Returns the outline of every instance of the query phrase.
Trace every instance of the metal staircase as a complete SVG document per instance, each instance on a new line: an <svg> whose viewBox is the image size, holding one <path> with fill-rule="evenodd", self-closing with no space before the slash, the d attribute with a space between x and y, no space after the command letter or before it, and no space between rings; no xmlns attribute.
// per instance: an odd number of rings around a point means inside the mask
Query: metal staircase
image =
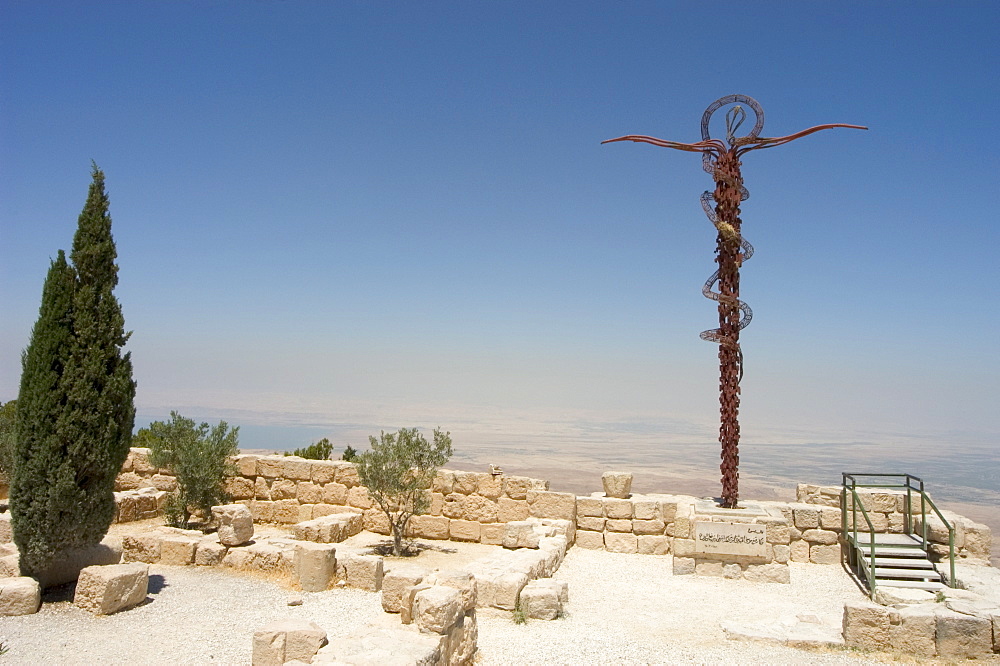
<svg viewBox="0 0 1000 666"><path fill-rule="evenodd" d="M950 574L947 579L949 585L954 585L954 528L944 517L927 494L922 479L908 474L844 474L841 501L843 534L846 542L848 563L873 596L878 587L901 587L937 591L949 586L942 582L943 577L929 557L930 548L928 518L929 510L933 511L948 530ZM858 488L905 490L903 533L888 533L876 532L862 498L858 492ZM914 501L919 496L919 514ZM920 534L913 533L918 526ZM860 484L859 479L869 481Z"/></svg>

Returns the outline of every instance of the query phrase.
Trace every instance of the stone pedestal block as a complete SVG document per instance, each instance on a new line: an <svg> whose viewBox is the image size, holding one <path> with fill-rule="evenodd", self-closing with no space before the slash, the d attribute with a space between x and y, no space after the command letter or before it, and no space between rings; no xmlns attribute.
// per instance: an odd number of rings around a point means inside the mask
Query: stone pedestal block
<svg viewBox="0 0 1000 666"><path fill-rule="evenodd" d="M305 620L285 619L267 625L254 633L252 660L253 666L279 666L290 661L310 662L320 649L327 644L326 632L316 624Z"/></svg>
<svg viewBox="0 0 1000 666"><path fill-rule="evenodd" d="M27 577L0 578L0 616L10 616L32 614L39 611L41 600L41 588L35 579Z"/></svg>
<svg viewBox="0 0 1000 666"><path fill-rule="evenodd" d="M226 546L238 546L250 541L254 533L253 519L249 508L242 504L229 504L229 505L212 506L212 516L218 527L218 534L220 543Z"/></svg>
<svg viewBox="0 0 1000 666"><path fill-rule="evenodd" d="M99 615L108 615L137 606L145 600L148 588L148 565L143 563L123 564L85 567L80 573L74 596L74 605Z"/></svg>
<svg viewBox="0 0 1000 666"><path fill-rule="evenodd" d="M296 576L303 591L312 592L327 590L336 580L336 551L334 545L306 542L296 544L294 555L294 563Z"/></svg>
<svg viewBox="0 0 1000 666"><path fill-rule="evenodd" d="M631 488L633 477L632 473L616 471L607 471L602 474L602 481L606 496L616 498L628 498L631 493Z"/></svg>

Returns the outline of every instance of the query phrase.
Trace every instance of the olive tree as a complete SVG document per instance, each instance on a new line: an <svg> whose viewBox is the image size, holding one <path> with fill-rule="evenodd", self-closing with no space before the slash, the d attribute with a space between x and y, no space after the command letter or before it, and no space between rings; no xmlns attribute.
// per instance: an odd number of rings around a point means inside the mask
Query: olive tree
<svg viewBox="0 0 1000 666"><path fill-rule="evenodd" d="M404 428L395 433L381 432L379 439L369 436L371 449L357 456L355 460L361 481L367 488L370 497L386 515L391 529L393 540L393 556L403 555L404 538L410 518L425 512L429 506L428 490L438 468L446 463L452 454L450 433L435 429L433 435L433 443L428 442L415 428L409 429Z"/></svg>

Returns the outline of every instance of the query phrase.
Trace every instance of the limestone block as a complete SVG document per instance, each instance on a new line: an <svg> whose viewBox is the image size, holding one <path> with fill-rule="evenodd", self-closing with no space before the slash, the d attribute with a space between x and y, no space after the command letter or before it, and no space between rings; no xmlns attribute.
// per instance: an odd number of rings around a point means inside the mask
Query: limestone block
<svg viewBox="0 0 1000 666"><path fill-rule="evenodd" d="M601 498L593 497L579 496L577 499L577 510L578 518L583 516L590 517L604 517L604 505Z"/></svg>
<svg viewBox="0 0 1000 666"><path fill-rule="evenodd" d="M160 558L160 544L163 534L156 532L122 536L123 562L134 562L157 563Z"/></svg>
<svg viewBox="0 0 1000 666"><path fill-rule="evenodd" d="M151 464L150 459L151 449L142 447L131 447L129 456L132 462L132 470L140 474L150 474L156 471L156 468Z"/></svg>
<svg viewBox="0 0 1000 666"><path fill-rule="evenodd" d="M272 541L255 543L245 547L231 549L222 563L225 567L227 559L236 552L243 551L246 555L242 568L268 573L290 574L294 572L294 544L285 544L274 538Z"/></svg>
<svg viewBox="0 0 1000 666"><path fill-rule="evenodd" d="M314 518L313 509L315 505L311 504L301 504L299 505L297 521L295 522L300 522L310 520Z"/></svg>
<svg viewBox="0 0 1000 666"><path fill-rule="evenodd" d="M116 477L115 484L115 491L121 491L138 489L140 486L143 479L137 474L133 472L123 472Z"/></svg>
<svg viewBox="0 0 1000 666"><path fill-rule="evenodd" d="M802 534L802 538L808 541L812 544L817 544L830 545L838 543L839 536L836 532L817 529L805 529Z"/></svg>
<svg viewBox="0 0 1000 666"><path fill-rule="evenodd" d="M775 563L768 563L766 564L748 564L743 572L743 577L747 580L753 582L765 582L782 583L786 584L790 583L790 571L787 565Z"/></svg>
<svg viewBox="0 0 1000 666"><path fill-rule="evenodd" d="M789 544L791 540L789 526L786 522L780 522L774 521L766 523L766 537L767 543L774 544Z"/></svg>
<svg viewBox="0 0 1000 666"><path fill-rule="evenodd" d="M540 549L535 550L529 549L521 549L512 554L508 561L509 570L525 572L528 576L529 580L549 575L552 573L551 568L555 562L555 558L549 553Z"/></svg>
<svg viewBox="0 0 1000 666"><path fill-rule="evenodd" d="M116 514L113 522L120 523L132 522L138 519L138 502L133 494L121 492L123 493L115 492ZM0 514L1 515L10 515L8 514Z"/></svg>
<svg viewBox="0 0 1000 666"><path fill-rule="evenodd" d="M632 525L632 531L637 535L663 535L665 530L665 525L662 520L655 519L651 520L643 520L635 519L631 521Z"/></svg>
<svg viewBox="0 0 1000 666"><path fill-rule="evenodd" d="M421 583L429 573L427 569L414 565L394 565L392 569L384 573L381 592L381 601L384 611L392 613L398 613L402 611L403 598L406 590Z"/></svg>
<svg viewBox="0 0 1000 666"><path fill-rule="evenodd" d="M463 504L466 496L460 493L454 492L444 496L444 499L440 514L448 518L459 519L463 518Z"/></svg>
<svg viewBox="0 0 1000 666"><path fill-rule="evenodd" d="M692 521L690 515L681 515L679 512L674 521L668 524L667 531L667 535L672 537L685 539L691 537Z"/></svg>
<svg viewBox="0 0 1000 666"><path fill-rule="evenodd" d="M810 550L809 543L801 539L793 540L790 545L790 560L796 562L809 562Z"/></svg>
<svg viewBox="0 0 1000 666"><path fill-rule="evenodd" d="M341 506L324 503L323 502L312 505L313 519L344 512L345 507Z"/></svg>
<svg viewBox="0 0 1000 666"><path fill-rule="evenodd" d="M282 524L292 524L300 522L300 506L297 500L293 499L284 499L271 502L272 513L271 518L271 522Z"/></svg>
<svg viewBox="0 0 1000 666"><path fill-rule="evenodd" d="M413 618L419 629L425 633L446 634L463 614L460 590L444 586L434 585L418 592L414 597L414 605Z"/></svg>
<svg viewBox="0 0 1000 666"><path fill-rule="evenodd" d="M514 610L521 591L529 581L528 574L520 571L509 571L501 573L490 581L493 587L492 601L494 607L506 610Z"/></svg>
<svg viewBox="0 0 1000 666"><path fill-rule="evenodd" d="M605 541L605 549L610 552L623 553L638 553L638 544L636 535L629 533L606 532L604 535Z"/></svg>
<svg viewBox="0 0 1000 666"><path fill-rule="evenodd" d="M331 482L324 485L322 491L322 497L323 503L333 505L346 505L348 489L345 485L335 482Z"/></svg>
<svg viewBox="0 0 1000 666"><path fill-rule="evenodd" d="M350 487L347 494L347 503L348 505L363 509L367 509L372 507L372 501L369 496L367 488L359 485L358 486Z"/></svg>
<svg viewBox="0 0 1000 666"><path fill-rule="evenodd" d="M254 529L252 514L249 508L241 504L229 504L212 507L212 516L218 527L218 534L220 543L226 546L237 546L248 542L253 537Z"/></svg>
<svg viewBox="0 0 1000 666"><path fill-rule="evenodd" d="M283 462L282 457L270 455L257 458L256 465L256 475L265 477L269 479L281 478L283 475Z"/></svg>
<svg viewBox="0 0 1000 666"><path fill-rule="evenodd" d="M904 532L905 524L905 514L895 512L887 514L888 522L888 531L891 533L900 533Z"/></svg>
<svg viewBox="0 0 1000 666"><path fill-rule="evenodd" d="M702 576L722 577L724 572L724 563L720 561L708 560L701 560L696 558L695 563L695 574Z"/></svg>
<svg viewBox="0 0 1000 666"><path fill-rule="evenodd" d="M416 595L423 590L428 589L433 586L423 583L419 583L404 590L401 597L400 618L402 624L411 624L415 618L415 612L414 603Z"/></svg>
<svg viewBox="0 0 1000 666"><path fill-rule="evenodd" d="M198 542L197 538L181 535L165 535L161 540L159 564L179 566L184 566L193 564L195 560L195 554Z"/></svg>
<svg viewBox="0 0 1000 666"><path fill-rule="evenodd" d="M842 528L842 510L838 507L820 507L820 528L840 532Z"/></svg>
<svg viewBox="0 0 1000 666"><path fill-rule="evenodd" d="M363 525L365 530L375 533L385 535L389 535L392 529L389 517L379 508L374 507L364 511L363 516Z"/></svg>
<svg viewBox="0 0 1000 666"><path fill-rule="evenodd" d="M637 552L641 554L660 555L664 555L670 553L670 541L668 537L661 535L641 535L637 537Z"/></svg>
<svg viewBox="0 0 1000 666"><path fill-rule="evenodd" d="M901 607L890 625L889 638L889 644L893 650L910 655L922 657L933 657L936 653L935 637L936 631L936 608L932 605L915 605ZM878 594L884 589L892 588L879 588ZM907 588L896 588L903 591Z"/></svg>
<svg viewBox="0 0 1000 666"><path fill-rule="evenodd" d="M898 588L879 585L874 596L874 601L884 606L892 606L899 608L910 605L919 604L930 603L935 601L935 595L929 591L907 588ZM933 627L932 629L932 640L933 638Z"/></svg>
<svg viewBox="0 0 1000 666"><path fill-rule="evenodd" d="M532 581L525 586L520 595L520 607L527 617L532 619L553 620L559 616L562 610L562 604L557 591L551 587L540 583L540 581Z"/></svg>
<svg viewBox="0 0 1000 666"><path fill-rule="evenodd" d="M255 495L254 481L240 476L226 478L224 484L224 490L233 500L248 499L253 499Z"/></svg>
<svg viewBox="0 0 1000 666"><path fill-rule="evenodd" d="M444 495L440 493L436 493L428 491L424 491L424 496L428 502L428 507L425 513L429 515L441 515L444 502Z"/></svg>
<svg viewBox="0 0 1000 666"><path fill-rule="evenodd" d="M468 495L475 493L477 484L477 474L473 472L464 472L458 471L454 473L454 488L453 492Z"/></svg>
<svg viewBox="0 0 1000 666"><path fill-rule="evenodd" d="M500 475L494 475L490 473L480 473L476 475L477 482L476 483L475 493L489 499L496 500L503 494L503 477Z"/></svg>
<svg viewBox="0 0 1000 666"><path fill-rule="evenodd" d="M344 578L349 586L370 591L378 592L381 588L384 574L384 566L382 557L370 555L347 554L342 559ZM341 563L338 563L339 571Z"/></svg>
<svg viewBox="0 0 1000 666"><path fill-rule="evenodd" d="M270 488L267 480L263 477L256 477L254 481L254 495L253 499L268 501L272 499Z"/></svg>
<svg viewBox="0 0 1000 666"><path fill-rule="evenodd" d="M678 509L678 502L670 500L660 500L661 512L661 519L668 524L675 521Z"/></svg>
<svg viewBox="0 0 1000 666"><path fill-rule="evenodd" d="M316 592L328 589L336 580L336 548L331 544L325 544L306 542L300 542L295 545L294 562L296 577L302 589L308 592Z"/></svg>
<svg viewBox="0 0 1000 666"><path fill-rule="evenodd" d="M312 473L312 461L296 456L284 456L282 462L282 477L286 479L298 481L310 481Z"/></svg>
<svg viewBox="0 0 1000 666"><path fill-rule="evenodd" d="M581 529L576 532L576 546L586 549L600 550L604 550L604 534L601 532L583 530Z"/></svg>
<svg viewBox="0 0 1000 666"><path fill-rule="evenodd" d="M887 608L869 601L855 601L844 604L843 633L846 647L868 650L885 650L889 646L891 610Z"/></svg>
<svg viewBox="0 0 1000 666"><path fill-rule="evenodd" d="M538 548L539 542L539 535L535 532L533 523L526 521L515 521L506 523L503 544L504 548Z"/></svg>
<svg viewBox="0 0 1000 666"><path fill-rule="evenodd" d="M963 614L946 609L938 609L936 628L936 645L938 657L972 659L988 656L992 652L993 646L992 625L989 618Z"/></svg>
<svg viewBox="0 0 1000 666"><path fill-rule="evenodd" d="M787 545L773 545L773 557L774 561L783 564L787 564L791 556L791 548Z"/></svg>
<svg viewBox="0 0 1000 666"><path fill-rule="evenodd" d="M450 631L447 638L447 663L457 666L467 666L472 664L477 653L478 633L478 626L475 610L465 613L453 627Z"/></svg>
<svg viewBox="0 0 1000 666"><path fill-rule="evenodd" d="M632 532L632 521L628 519L607 519L605 523L605 531L610 532Z"/></svg>
<svg viewBox="0 0 1000 666"><path fill-rule="evenodd" d="M238 472L241 476L252 479L257 476L257 462L258 456L249 454L238 454L233 460Z"/></svg>
<svg viewBox="0 0 1000 666"><path fill-rule="evenodd" d="M740 579L743 575L743 570L741 564L734 562L729 563L723 563L722 572L722 576L727 579Z"/></svg>
<svg viewBox="0 0 1000 666"><path fill-rule="evenodd" d="M526 496L530 508L531 516L539 518L552 518L569 520L575 522L576 518L576 497L571 493L565 493L536 490L528 490Z"/></svg>
<svg viewBox="0 0 1000 666"><path fill-rule="evenodd" d="M449 527L450 539L457 541L479 542L481 537L481 523L474 521L456 519L451 521Z"/></svg>
<svg viewBox="0 0 1000 666"><path fill-rule="evenodd" d="M453 588L460 592L460 602L463 613L475 609L477 604L477 583L475 578L472 574L465 571L453 570L437 570L427 576L424 581L431 585Z"/></svg>
<svg viewBox="0 0 1000 666"><path fill-rule="evenodd" d="M793 509L794 525L801 530L812 529L819 528L819 512L818 508L812 507L806 507L798 508Z"/></svg>
<svg viewBox="0 0 1000 666"><path fill-rule="evenodd" d="M310 481L315 484L322 486L328 483L335 482L337 470L341 465L340 461L322 460L313 460L310 465L311 476Z"/></svg>
<svg viewBox="0 0 1000 666"><path fill-rule="evenodd" d="M442 540L448 540L450 533L450 520L444 516L434 516L423 515L412 517L409 523L409 527L412 534L417 537L422 538Z"/></svg>
<svg viewBox="0 0 1000 666"><path fill-rule="evenodd" d="M323 490L322 486L311 481L299 481L296 486L296 497L300 503L307 504L314 504L323 503Z"/></svg>
<svg viewBox="0 0 1000 666"><path fill-rule="evenodd" d="M344 485L349 488L360 486L361 482L356 467L354 463L343 463L337 470L336 482Z"/></svg>
<svg viewBox="0 0 1000 666"><path fill-rule="evenodd" d="M872 512L868 512L868 518L871 522L872 529L879 533L888 531L888 519L885 513ZM864 515L859 510L858 512L848 511L847 516L847 525L849 531L853 529L855 517L858 531L867 531L869 527ZM947 543L947 537L945 539Z"/></svg>
<svg viewBox="0 0 1000 666"><path fill-rule="evenodd" d="M89 566L81 570L75 590L73 605L99 615L108 615L136 606L145 601L148 588L148 564L142 563Z"/></svg>
<svg viewBox="0 0 1000 666"><path fill-rule="evenodd" d="M244 500L239 502L247 506L251 511L252 516L255 522L264 523L270 523L273 519L273 501L258 500L246 501Z"/></svg>
<svg viewBox="0 0 1000 666"><path fill-rule="evenodd" d="M462 503L462 519L483 523L493 523L498 522L498 506L496 502L480 495L471 494L466 497ZM456 478L461 474L457 473Z"/></svg>
<svg viewBox="0 0 1000 666"><path fill-rule="evenodd" d="M897 499L900 495L895 493L863 491L860 491L858 494L861 500L861 504L868 513L875 512L888 514L896 511Z"/></svg>
<svg viewBox="0 0 1000 666"><path fill-rule="evenodd" d="M528 505L525 500L516 500L506 497L500 497L497 501L497 522L503 522L520 521L528 518L530 513Z"/></svg>
<svg viewBox="0 0 1000 666"><path fill-rule="evenodd" d="M675 538L673 541L673 555L681 557L692 557L695 553L695 541L692 539L683 539Z"/></svg>
<svg viewBox="0 0 1000 666"><path fill-rule="evenodd" d="M992 541L992 535L991 530L988 526L966 519L964 521L964 544L965 554L970 557L986 561L990 561Z"/></svg>
<svg viewBox="0 0 1000 666"><path fill-rule="evenodd" d="M70 549L64 552L44 571L36 573L35 577L38 581L42 589L71 582L77 580L80 572L83 568L94 565L102 565L117 564L122 561L123 549L122 542L117 538L107 536L97 545Z"/></svg>
<svg viewBox="0 0 1000 666"><path fill-rule="evenodd" d="M12 577L20 577L21 574L19 564L19 554L16 547L12 544L0 545L0 579Z"/></svg>
<svg viewBox="0 0 1000 666"><path fill-rule="evenodd" d="M170 492L176 491L178 487L177 479L173 476L160 474L156 474L151 477L150 481L155 488L159 490Z"/></svg>
<svg viewBox="0 0 1000 666"><path fill-rule="evenodd" d="M628 498L631 493L631 488L633 477L632 473L616 471L607 471L602 474L602 484L607 497L620 498Z"/></svg>
<svg viewBox="0 0 1000 666"><path fill-rule="evenodd" d="M688 557L678 557L675 555L672 559L672 571L673 575L685 575L694 574L696 569L696 563L694 558Z"/></svg>
<svg viewBox="0 0 1000 666"><path fill-rule="evenodd" d="M437 470L431 484L431 488L432 492L444 495L450 494L454 492L455 478L455 472L450 470Z"/></svg>
<svg viewBox="0 0 1000 666"><path fill-rule="evenodd" d="M195 554L195 564L201 566L220 566L227 552L227 547L210 537L199 541Z"/></svg>
<svg viewBox="0 0 1000 666"><path fill-rule="evenodd" d="M488 545L502 545L505 532L505 524L501 523L494 523L492 524L481 524L481 532L480 543Z"/></svg>
<svg viewBox="0 0 1000 666"><path fill-rule="evenodd" d="M41 589L39 583L34 578L26 577L11 577L9 578L0 578L0 616L11 616L32 614L38 612L41 602Z"/></svg>
<svg viewBox="0 0 1000 666"><path fill-rule="evenodd" d="M12 542L12 536L11 515L9 512L0 513L0 543L8 543Z"/></svg>
<svg viewBox="0 0 1000 666"><path fill-rule="evenodd" d="M606 519L602 517L579 516L577 520L577 528L582 530L599 531L597 532L604 531Z"/></svg>
<svg viewBox="0 0 1000 666"><path fill-rule="evenodd" d="M315 623L299 619L283 619L271 623L255 631L253 639L252 658L252 666L279 666L291 661L310 663L319 650L327 644L326 632Z"/></svg>
<svg viewBox="0 0 1000 666"><path fill-rule="evenodd" d="M627 500L612 498L605 498L603 502L605 517L612 519L631 519L633 515L633 503Z"/></svg>
<svg viewBox="0 0 1000 666"><path fill-rule="evenodd" d="M270 494L272 500L296 499L297 486L295 481L287 479L279 479L272 482L270 486Z"/></svg>
<svg viewBox="0 0 1000 666"><path fill-rule="evenodd" d="M827 545L815 544L810 545L810 557L809 561L816 564L839 564L841 561L841 547L837 544Z"/></svg>

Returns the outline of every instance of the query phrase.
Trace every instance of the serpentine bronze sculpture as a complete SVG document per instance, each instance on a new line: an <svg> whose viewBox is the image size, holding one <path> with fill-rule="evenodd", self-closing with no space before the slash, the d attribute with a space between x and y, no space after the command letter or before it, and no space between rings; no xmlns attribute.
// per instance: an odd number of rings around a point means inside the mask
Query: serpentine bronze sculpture
<svg viewBox="0 0 1000 666"><path fill-rule="evenodd" d="M828 124L816 126L784 137L770 138L760 137L765 116L758 102L751 97L735 94L718 99L705 110L701 123L701 141L694 143L681 143L640 135L629 135L601 142L633 141L702 154L703 167L715 180L715 191L705 191L701 196L701 206L717 232L716 259L718 268L702 287L702 294L718 303L719 327L701 333L701 339L719 344L720 382L720 430L722 486L721 506L736 509L739 499L738 483L740 382L743 375L743 357L738 334L752 320L752 309L739 298L740 275L739 269L744 261L752 257L753 247L741 235L740 203L749 197L741 172L741 157L749 151L778 146L819 131L834 128L868 129L862 126L843 124ZM729 104L737 104L726 113L726 141L710 138L709 120L717 110ZM755 125L746 136L736 137L736 132L746 119L746 112L741 105L747 105L755 114ZM718 283L718 292L712 289Z"/></svg>

